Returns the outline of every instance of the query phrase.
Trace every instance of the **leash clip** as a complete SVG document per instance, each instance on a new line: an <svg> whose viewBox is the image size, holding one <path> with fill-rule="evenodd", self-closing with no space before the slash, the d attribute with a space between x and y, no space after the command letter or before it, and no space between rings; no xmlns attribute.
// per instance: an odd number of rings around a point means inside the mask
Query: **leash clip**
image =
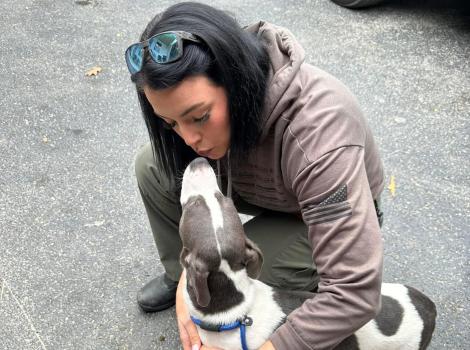
<svg viewBox="0 0 470 350"><path fill-rule="evenodd" d="M251 326L253 323L253 319L251 317L247 316L246 315L242 321L241 320L241 324L242 324L246 326Z"/></svg>

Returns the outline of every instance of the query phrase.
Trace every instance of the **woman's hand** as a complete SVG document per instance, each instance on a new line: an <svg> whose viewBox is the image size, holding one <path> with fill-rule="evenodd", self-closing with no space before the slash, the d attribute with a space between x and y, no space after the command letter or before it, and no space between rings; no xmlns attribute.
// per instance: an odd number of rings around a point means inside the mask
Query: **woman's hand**
<svg viewBox="0 0 470 350"><path fill-rule="evenodd" d="M185 284L186 278L185 273L183 270L178 286L176 294L176 315L180 338L184 350L221 350L223 349L209 347L202 345L197 329L195 325L190 318L188 310L183 298L183 289L185 288Z"/></svg>
<svg viewBox="0 0 470 350"><path fill-rule="evenodd" d="M199 350L202 345L195 325L190 318L188 310L183 298L183 288L185 288L185 284L186 278L185 271L183 271L177 288L176 295L176 313L177 321L179 332L181 342L184 350Z"/></svg>
<svg viewBox="0 0 470 350"><path fill-rule="evenodd" d="M275 350L275 349L271 341L269 341L269 340L265 342L258 350Z"/></svg>

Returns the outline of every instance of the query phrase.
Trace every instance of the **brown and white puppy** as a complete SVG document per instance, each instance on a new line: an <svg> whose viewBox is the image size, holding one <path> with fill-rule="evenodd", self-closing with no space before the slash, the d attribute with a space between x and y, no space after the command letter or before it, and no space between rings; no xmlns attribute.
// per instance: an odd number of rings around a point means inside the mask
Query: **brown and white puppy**
<svg viewBox="0 0 470 350"><path fill-rule="evenodd" d="M236 209L231 199L224 196L219 190L215 174L208 162L203 158L197 158L186 167L183 179L181 197L183 212L180 224L180 234L183 244L180 260L183 267L186 271L186 284L184 288L184 298L191 315L209 325L228 325L248 315L254 322L246 329L246 341L248 349L256 349L262 345L276 329L283 323L290 312L301 305L306 299L314 297L314 293L300 292L277 291L256 279L260 272L263 260L261 252L256 245L246 237ZM383 283L382 288L382 309L378 316L338 345L336 349L361 350L397 350L401 349L422 350L428 346L434 329L436 313L434 303L427 297L415 289L399 284ZM221 332L208 331L199 327L199 334L204 344L228 350L242 350L240 333L238 329Z"/></svg>

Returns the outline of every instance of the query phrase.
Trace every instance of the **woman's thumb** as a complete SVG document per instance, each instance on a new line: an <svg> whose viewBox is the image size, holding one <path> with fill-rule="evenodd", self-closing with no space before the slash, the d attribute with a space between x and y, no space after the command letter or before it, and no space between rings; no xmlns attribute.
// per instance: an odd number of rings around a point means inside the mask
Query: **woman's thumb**
<svg viewBox="0 0 470 350"><path fill-rule="evenodd" d="M196 327L193 325L192 325L187 328L187 330L191 346L191 350L199 350L201 346L200 338L199 337Z"/></svg>
<svg viewBox="0 0 470 350"><path fill-rule="evenodd" d="M196 327L194 323L190 320L185 325L186 330L191 346L191 350L199 350L201 346L201 343L199 335Z"/></svg>

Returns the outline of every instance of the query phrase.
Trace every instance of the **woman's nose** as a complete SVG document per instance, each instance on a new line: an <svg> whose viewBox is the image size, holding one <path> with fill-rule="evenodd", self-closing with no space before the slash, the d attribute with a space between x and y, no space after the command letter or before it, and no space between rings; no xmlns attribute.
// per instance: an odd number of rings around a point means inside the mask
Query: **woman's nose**
<svg viewBox="0 0 470 350"><path fill-rule="evenodd" d="M199 131L193 129L189 127L184 128L183 126L180 130L180 135L183 139L186 144L187 145L194 149L196 149L197 144L201 141L202 137L202 136Z"/></svg>

